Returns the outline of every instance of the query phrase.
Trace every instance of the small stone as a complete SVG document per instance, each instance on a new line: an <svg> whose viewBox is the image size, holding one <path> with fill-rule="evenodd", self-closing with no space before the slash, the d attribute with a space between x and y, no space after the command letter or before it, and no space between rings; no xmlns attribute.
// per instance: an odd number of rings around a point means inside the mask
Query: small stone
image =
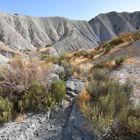
<svg viewBox="0 0 140 140"><path fill-rule="evenodd" d="M54 128L54 125L51 125L51 128Z"/></svg>

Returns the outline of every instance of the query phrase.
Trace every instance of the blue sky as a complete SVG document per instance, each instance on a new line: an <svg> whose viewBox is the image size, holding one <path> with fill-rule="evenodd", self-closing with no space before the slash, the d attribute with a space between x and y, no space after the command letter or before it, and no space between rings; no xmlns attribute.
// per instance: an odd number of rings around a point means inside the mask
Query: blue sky
<svg viewBox="0 0 140 140"><path fill-rule="evenodd" d="M60 16L70 18L70 19L89 20L94 17L100 13L103 13L111 11L119 11L117 12L126 11L130 12L135 11L139 11L140 9L140 0L0 0L0 11L10 13L18 13L22 15L41 16Z"/></svg>

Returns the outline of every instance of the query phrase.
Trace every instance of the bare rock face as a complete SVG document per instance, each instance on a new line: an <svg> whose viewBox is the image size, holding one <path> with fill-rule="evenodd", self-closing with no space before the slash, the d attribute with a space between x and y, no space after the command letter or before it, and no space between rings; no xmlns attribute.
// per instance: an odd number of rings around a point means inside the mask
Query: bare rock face
<svg viewBox="0 0 140 140"><path fill-rule="evenodd" d="M31 49L35 50L36 48L52 46L53 45L56 50L56 52L60 54L63 53L70 51L74 51L83 48L90 48L94 47L98 45L97 41L98 39L95 34L90 25L85 21L77 21L66 19L67 18L53 17L46 18L40 17L33 17L21 16L4 14L0 14L0 40L3 42L7 43L11 48L20 50Z"/></svg>
<svg viewBox="0 0 140 140"><path fill-rule="evenodd" d="M95 33L100 39L102 41L110 40L117 36L119 34L125 32L130 32L135 31L139 29L140 29L140 12L129 13L125 12L121 13L113 12L112 12L105 14L101 14L97 16L91 20L90 19L89 23L92 27L95 32Z"/></svg>
<svg viewBox="0 0 140 140"><path fill-rule="evenodd" d="M66 82L67 89L67 93L68 97L72 98L77 96L85 87L84 82L76 79L70 78L72 79L68 79Z"/></svg>
<svg viewBox="0 0 140 140"><path fill-rule="evenodd" d="M12 15L0 13L0 41L1 41L7 44L12 48L16 50L23 50L30 49L35 50L38 48L52 46L51 53L55 55L75 51L81 49L87 49L96 47L98 44L98 42L112 39L122 32L128 32L135 31L140 28L140 12L130 13L123 13L112 12L105 14L101 14L94 18L88 22L86 21L70 20L65 18L59 17L32 17L26 16Z"/></svg>

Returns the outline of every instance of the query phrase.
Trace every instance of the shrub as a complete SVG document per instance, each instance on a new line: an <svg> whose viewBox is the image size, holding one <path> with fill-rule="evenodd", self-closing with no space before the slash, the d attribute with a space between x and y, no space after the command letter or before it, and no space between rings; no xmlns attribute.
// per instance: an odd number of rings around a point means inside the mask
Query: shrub
<svg viewBox="0 0 140 140"><path fill-rule="evenodd" d="M82 57L90 59L88 60L93 60L95 53L96 52L92 52L94 51L89 52L85 50L83 50L75 52L73 56L76 57Z"/></svg>
<svg viewBox="0 0 140 140"><path fill-rule="evenodd" d="M105 65L104 61L100 61L102 62L97 62L94 64L94 68L104 68L105 66Z"/></svg>
<svg viewBox="0 0 140 140"><path fill-rule="evenodd" d="M11 120L12 118L12 103L7 99L9 98L5 98L5 99L2 97L0 97L0 123L3 123Z"/></svg>
<svg viewBox="0 0 140 140"><path fill-rule="evenodd" d="M55 105L60 103L65 96L66 94L66 86L64 82L62 81L58 81L53 83L50 90L49 89L49 93L46 93L44 87L38 83L34 83L24 94L22 97L22 98L18 103L18 107L19 105L20 112L41 112L48 111L48 110L53 108Z"/></svg>
<svg viewBox="0 0 140 140"><path fill-rule="evenodd" d="M61 65L62 66L64 67L65 75L65 79L68 77L72 76L74 72L74 67L69 63L71 62L63 61Z"/></svg>
<svg viewBox="0 0 140 140"><path fill-rule="evenodd" d="M115 60L115 64L119 66L125 61L125 57L123 56L119 57L118 56Z"/></svg>
<svg viewBox="0 0 140 140"><path fill-rule="evenodd" d="M100 47L103 48L104 48L105 52L105 54L109 52L110 50L116 46L126 42L132 43L132 42L140 39L140 31L138 30L139 31L129 33L125 33L121 34L116 38L110 41L106 42L104 42L100 43Z"/></svg>
<svg viewBox="0 0 140 140"><path fill-rule="evenodd" d="M47 95L46 94L44 87L38 83L35 83L31 85L25 92L21 99L18 103L18 105L20 112L26 112L24 111L28 112L26 111L31 112L36 112L45 111L44 108L45 106L44 105L45 99Z"/></svg>
<svg viewBox="0 0 140 140"><path fill-rule="evenodd" d="M102 44L101 43L101 47L105 49L105 54L109 52L113 47L118 45L124 43L124 41L122 37L119 37L112 40L113 41L106 42Z"/></svg>
<svg viewBox="0 0 140 140"><path fill-rule="evenodd" d="M131 133L138 134L140 134L140 118L129 116L128 119L128 125Z"/></svg>
<svg viewBox="0 0 140 140"><path fill-rule="evenodd" d="M57 104L55 97L54 99L54 95L51 94L53 93L48 93L48 95L45 99L45 110L48 111L54 108L58 103Z"/></svg>
<svg viewBox="0 0 140 140"><path fill-rule="evenodd" d="M16 87L18 85L19 87L19 85L23 88L22 91L27 89L31 84L32 86L32 82L37 81L39 81L41 77L41 76L43 73L39 63L35 61L31 60L27 61L24 60L20 57L18 56L16 57L11 61L9 65L3 67L2 69L2 73L3 79L2 81L4 81ZM18 90L17 93L19 90L18 88Z"/></svg>
<svg viewBox="0 0 140 140"><path fill-rule="evenodd" d="M104 47L105 47L105 54L109 52L113 47L110 43L106 43Z"/></svg>
<svg viewBox="0 0 140 140"><path fill-rule="evenodd" d="M60 64L61 60L61 57L49 56L51 55L45 54L41 54L41 60L46 60L44 61L50 62L56 64Z"/></svg>
<svg viewBox="0 0 140 140"><path fill-rule="evenodd" d="M50 55L46 54L42 53L44 54L41 54L41 60L49 60L50 59Z"/></svg>
<svg viewBox="0 0 140 140"><path fill-rule="evenodd" d="M132 39L135 41L140 39L140 31L135 31L137 32L133 32L132 35Z"/></svg>
<svg viewBox="0 0 140 140"><path fill-rule="evenodd" d="M89 60L93 60L96 53L91 51L90 53L89 51L88 58Z"/></svg>
<svg viewBox="0 0 140 140"><path fill-rule="evenodd" d="M87 90L88 92L91 96L92 97L96 99L100 96L107 93L108 91L108 86L110 86L111 82L108 82L106 85L106 81L108 81L109 77L108 71L104 69L96 69L94 70L89 83L87 86Z"/></svg>
<svg viewBox="0 0 140 140"><path fill-rule="evenodd" d="M43 69L42 65L40 62L31 60L26 60L26 61L19 57L16 57L10 62L11 63L3 68L2 69L2 74L3 78L0 82L0 96L7 97L13 104L15 112L19 110L18 105L19 103L20 107L20 111L25 110L28 105L24 103L24 98L29 99L27 98L32 98L35 96L41 98L43 95L43 90L42 93L39 92L40 87L38 86L42 86L42 88L46 88L44 90L47 91L49 87L45 86L46 84L47 86L47 81L45 81L44 80L48 73L47 74L46 69ZM32 110L32 107L29 103L30 110ZM35 81L40 84L35 84ZM45 82L45 84L43 83ZM34 92L36 93L33 93ZM37 94L39 95L36 95Z"/></svg>
<svg viewBox="0 0 140 140"><path fill-rule="evenodd" d="M115 39L110 42L109 42L111 46L116 46L120 44L124 43L124 42L123 38L119 37Z"/></svg>
<svg viewBox="0 0 140 140"><path fill-rule="evenodd" d="M85 50L80 50L82 51L75 52L74 55L76 57L81 57L79 56L87 57L88 56L88 52Z"/></svg>
<svg viewBox="0 0 140 140"><path fill-rule="evenodd" d="M139 31L128 33L124 33L120 35L121 39L122 37L125 42L127 41L132 42L140 39L140 31L138 30Z"/></svg>
<svg viewBox="0 0 140 140"><path fill-rule="evenodd" d="M93 74L92 75L94 76L92 76L94 80L99 81L107 81L109 77L109 72L105 69L100 69L98 68L93 70Z"/></svg>
<svg viewBox="0 0 140 140"><path fill-rule="evenodd" d="M49 92L50 93L46 93L44 87L38 83L34 83L25 93L22 97L22 98L18 103L18 105L21 113L22 112L40 112L47 111L52 108L57 104L60 103L65 96L66 94L66 86L64 82L62 81L58 81L53 83Z"/></svg>
<svg viewBox="0 0 140 140"><path fill-rule="evenodd" d="M66 86L65 82L60 80L60 81L55 82L52 84L51 91L52 97L57 101L55 102L59 102L58 103L62 101L62 100L66 95Z"/></svg>

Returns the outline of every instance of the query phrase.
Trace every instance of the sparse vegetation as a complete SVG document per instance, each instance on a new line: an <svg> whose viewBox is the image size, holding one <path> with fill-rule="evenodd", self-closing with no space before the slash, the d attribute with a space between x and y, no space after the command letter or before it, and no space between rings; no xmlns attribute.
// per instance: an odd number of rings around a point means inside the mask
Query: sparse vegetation
<svg viewBox="0 0 140 140"><path fill-rule="evenodd" d="M124 43L124 42L123 38L119 37L109 42L110 45L112 46L116 46L120 44Z"/></svg>
<svg viewBox="0 0 140 140"><path fill-rule="evenodd" d="M60 64L61 60L61 57L49 56L51 55L45 54L41 54L41 60L44 60L48 62L56 64Z"/></svg>
<svg viewBox="0 0 140 140"><path fill-rule="evenodd" d="M61 81L56 81L58 82L55 82L52 84L51 91L52 96L56 101L58 103L62 101L62 100L66 95L66 87L65 82Z"/></svg>
<svg viewBox="0 0 140 140"><path fill-rule="evenodd" d="M135 41L140 39L140 31L135 31L137 32L125 33L119 35L119 36L112 40L107 42L103 42L99 44L101 44L100 47L104 49L104 53L106 54L107 53L116 46L117 46L123 43L127 42L131 43Z"/></svg>
<svg viewBox="0 0 140 140"><path fill-rule="evenodd" d="M83 50L75 52L73 56L76 57L82 57L90 59L88 60L93 60L95 53L96 52L90 51Z"/></svg>
<svg viewBox="0 0 140 140"><path fill-rule="evenodd" d="M105 49L105 53L107 53L113 48L115 47L113 46L116 46L120 44L124 43L124 42L123 38L119 37L118 38L111 40L113 41L106 42L101 44L101 47Z"/></svg>
<svg viewBox="0 0 140 140"><path fill-rule="evenodd" d="M120 36L125 42L128 41L132 42L140 39L140 30L137 31L129 33L122 33Z"/></svg>
<svg viewBox="0 0 140 140"><path fill-rule="evenodd" d="M93 69L97 69L95 68L99 69L98 68L102 69L107 68L113 68L111 67L112 65L113 58L111 61L111 59L107 59L105 60L94 63Z"/></svg>
<svg viewBox="0 0 140 140"><path fill-rule="evenodd" d="M63 73L63 78L66 79L68 77L72 76L74 72L74 68L71 64L70 62L66 61L62 61L61 66L65 67L64 68L65 73Z"/></svg>
<svg viewBox="0 0 140 140"><path fill-rule="evenodd" d="M140 131L139 127L140 123L139 118L140 120L140 112L133 106L134 105L129 103L129 99L133 89L131 85L127 83L123 84L121 84L118 82L110 80L107 71L102 69L101 70L97 69L93 72L93 77L89 83L87 87L88 94L90 95L90 99L85 101L84 107L82 107L82 111L85 115L93 124L91 127L91 130L98 135L101 139L110 140L114 140L131 138L133 140L138 140L140 137Z"/></svg>
<svg viewBox="0 0 140 140"><path fill-rule="evenodd" d="M119 66L125 61L126 57L124 56L120 56L122 57L118 57L115 59L115 63L118 67Z"/></svg>
<svg viewBox="0 0 140 140"><path fill-rule="evenodd" d="M100 61L102 62L97 62L94 64L94 68L104 68L105 66L105 61Z"/></svg>
<svg viewBox="0 0 140 140"><path fill-rule="evenodd" d="M46 93L44 88L41 84L37 83L33 83L32 86L29 87L24 93L18 103L18 106L21 113L30 111L31 112L35 112L46 111L44 110L45 108L44 109L45 103L45 99L47 95L47 93Z"/></svg>
<svg viewBox="0 0 140 140"><path fill-rule="evenodd" d="M94 63L93 68L93 70L97 68L104 69L105 68L110 70L116 67L117 66L119 66L123 64L128 57L126 56L118 56L120 57L116 57L111 59L107 59Z"/></svg>
<svg viewBox="0 0 140 140"><path fill-rule="evenodd" d="M24 61L21 57L17 57L10 62L10 64L2 68L1 78L0 83L0 93L1 111L0 122L5 122L10 120L15 114L27 112L42 112L47 111L60 103L65 96L66 92L66 86L64 82L62 81L57 81L51 85L45 80L47 76L49 73L48 67L46 63L42 63L38 61L34 61L32 60L28 61Z"/></svg>

